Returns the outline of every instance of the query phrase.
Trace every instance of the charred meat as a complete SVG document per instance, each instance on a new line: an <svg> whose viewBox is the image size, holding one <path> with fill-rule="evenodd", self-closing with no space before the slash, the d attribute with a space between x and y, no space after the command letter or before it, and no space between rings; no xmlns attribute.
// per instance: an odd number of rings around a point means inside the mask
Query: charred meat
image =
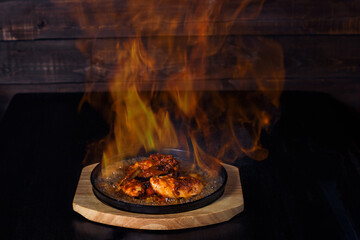
<svg viewBox="0 0 360 240"><path fill-rule="evenodd" d="M175 178L168 176L161 176L155 177L150 178L151 185L155 192L163 197L168 198L189 198L193 196L197 195L201 192L203 188L203 184L199 180L195 178L190 176L186 176L177 178Z"/></svg>
<svg viewBox="0 0 360 240"><path fill-rule="evenodd" d="M162 198L173 198L171 199L188 198L197 195L201 192L204 186L202 182L195 176L185 175L187 176L179 176L179 163L172 155L152 154L149 158L135 163L129 166L127 169L125 177L121 180L118 186L118 190L131 197L140 198L155 196Z"/></svg>
<svg viewBox="0 0 360 240"><path fill-rule="evenodd" d="M132 197L138 197L144 194L145 190L145 187L143 183L138 180L134 179L130 179L132 180L125 180L119 187L124 193Z"/></svg>
<svg viewBox="0 0 360 240"><path fill-rule="evenodd" d="M153 176L168 175L176 175L178 170L179 162L171 155L156 154L152 154L149 158L135 163L135 164L129 166L127 173L124 179L132 179L136 177L141 178L149 178Z"/></svg>

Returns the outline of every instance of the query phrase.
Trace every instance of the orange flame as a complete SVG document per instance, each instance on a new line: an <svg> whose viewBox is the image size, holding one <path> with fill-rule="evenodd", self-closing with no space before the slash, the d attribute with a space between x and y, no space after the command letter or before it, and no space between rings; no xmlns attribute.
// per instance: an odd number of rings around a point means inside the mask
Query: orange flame
<svg viewBox="0 0 360 240"><path fill-rule="evenodd" d="M81 51L92 54L92 70L105 68L111 99L111 110L104 110L104 106L94 100L94 85L88 85L89 92L82 98L103 110L113 130L105 140L106 144L103 155L103 162L108 162L114 156L136 155L141 149L150 150L157 150L168 147L193 149L197 164L204 168L212 169L220 160L233 159L246 155L258 160L264 160L269 152L261 147L260 138L261 130L270 127L273 116L264 106L268 104L274 107L279 107L279 98L284 82L283 56L281 46L276 42L258 37L255 42L248 43L242 38L229 36L234 22L240 15L249 18L256 18L261 11L264 0L257 1L245 0L239 2L216 0L149 1L139 0L123 2L122 12L104 14L111 7L115 8L115 2L87 1L86 9L92 9L88 15L82 6L86 4L79 0L73 14L84 30L94 31L93 25L100 26L99 33L107 26L122 23L132 37L109 41L101 45L102 39L92 43L90 47L82 42L78 44ZM227 81L235 90L241 90L245 85L262 92L252 93L244 100L230 94L225 97L216 92L204 92L199 90L214 89L221 90L223 81L208 81L210 75L217 72L226 73L233 79ZM250 4L257 4L255 11L245 11ZM116 63L115 71L105 67ZM116 32L115 35L123 36L124 32ZM258 104L259 99L265 103ZM107 10L101 11L104 6Z"/></svg>

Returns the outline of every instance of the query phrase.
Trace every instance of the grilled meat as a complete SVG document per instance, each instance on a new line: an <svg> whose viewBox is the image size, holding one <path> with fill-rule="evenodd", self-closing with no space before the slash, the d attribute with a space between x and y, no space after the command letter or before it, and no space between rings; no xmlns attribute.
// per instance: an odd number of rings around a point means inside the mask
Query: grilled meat
<svg viewBox="0 0 360 240"><path fill-rule="evenodd" d="M154 177L150 178L150 183L154 191L158 194L166 198L189 198L196 195L200 193L204 187L200 180L190 176L186 176L177 178L175 178L168 176L160 176L158 177Z"/></svg>
<svg viewBox="0 0 360 240"><path fill-rule="evenodd" d="M198 194L201 192L204 186L200 180L198 174L190 174L187 176L178 177L179 171L179 163L172 155L152 154L149 158L135 163L128 167L126 176L121 181L118 186L118 190L120 190L127 195L131 197L149 197L155 195L165 198L171 198L175 199L184 198L189 198Z"/></svg>
<svg viewBox="0 0 360 240"><path fill-rule="evenodd" d="M149 178L153 176L167 175L176 175L178 170L179 162L171 155L156 154L152 154L149 158L135 163L135 164L129 166L127 174L125 179L132 179L136 177L141 178Z"/></svg>
<svg viewBox="0 0 360 240"><path fill-rule="evenodd" d="M119 185L119 189L129 196L134 197L138 197L144 194L145 190L145 187L143 183L138 180L134 179L130 179L132 180L127 180L123 181L121 185Z"/></svg>

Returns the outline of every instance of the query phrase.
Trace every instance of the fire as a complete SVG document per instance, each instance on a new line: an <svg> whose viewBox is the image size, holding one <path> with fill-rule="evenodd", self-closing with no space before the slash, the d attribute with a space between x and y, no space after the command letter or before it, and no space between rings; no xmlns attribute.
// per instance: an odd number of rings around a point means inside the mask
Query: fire
<svg viewBox="0 0 360 240"><path fill-rule="evenodd" d="M111 98L109 106L96 102L93 85L88 85L89 92L84 96L83 102L87 101L103 111L111 127L111 132L104 141L103 162L106 166L114 156L124 156L135 155L141 150L149 151L167 148L181 148L193 151L198 165L205 169L211 169L220 161L233 160L246 155L260 161L267 157L268 151L261 147L260 138L261 130L269 128L273 120L272 109L277 108L284 81L283 58L281 46L272 40L257 38L255 42L249 42L244 38L229 35L234 22L238 16L243 15L249 18L255 18L260 13L263 1L252 2L248 0L236 2L218 0L180 1L151 1L138 0L124 2L125 12L103 15L101 1L93 1L86 4L87 8L98 10L86 15L82 7L83 2L79 1L73 15L85 29L91 29L94 20L98 26L106 26L121 22L132 30L128 33L133 37L116 40L114 44L108 41L108 45L100 45L101 41L93 42L90 48L79 42L79 49L88 54L92 52L93 58L92 70L110 64L117 66L106 75ZM224 88L222 80L211 81L211 74L225 73L232 79L227 81L235 90L252 87L256 92L248 94L248 98L242 99L234 93L226 95L213 91L204 91ZM245 12L249 4L258 4L256 12Z"/></svg>

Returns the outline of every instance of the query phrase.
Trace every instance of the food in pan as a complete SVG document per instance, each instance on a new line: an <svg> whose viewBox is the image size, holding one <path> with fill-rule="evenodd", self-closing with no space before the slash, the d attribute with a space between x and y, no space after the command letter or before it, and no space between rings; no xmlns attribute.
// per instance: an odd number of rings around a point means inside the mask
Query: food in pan
<svg viewBox="0 0 360 240"><path fill-rule="evenodd" d="M224 176L220 175L211 175L197 166L190 158L184 155L176 156L156 153L146 157L119 158L119 161L114 162L106 167L104 174L100 171L98 175L93 174L93 184L96 190L110 199L124 203L135 204L133 205L161 206L174 205L188 203L203 199L212 194L224 184Z"/></svg>
<svg viewBox="0 0 360 240"><path fill-rule="evenodd" d="M189 198L198 195L202 190L204 186L200 179L198 175L193 174L193 176L183 174L179 170L179 163L172 155L152 154L149 158L135 163L131 165L127 168L125 177L121 180L117 186L117 190L131 197L155 197L161 200L185 198ZM198 178L194 177L194 176L198 176Z"/></svg>
<svg viewBox="0 0 360 240"><path fill-rule="evenodd" d="M127 173L124 179L130 179L135 177L140 178L149 178L154 176L167 175L171 176L176 175L178 171L179 163L172 155L152 154L150 157L144 160L137 162L133 164L128 167Z"/></svg>

